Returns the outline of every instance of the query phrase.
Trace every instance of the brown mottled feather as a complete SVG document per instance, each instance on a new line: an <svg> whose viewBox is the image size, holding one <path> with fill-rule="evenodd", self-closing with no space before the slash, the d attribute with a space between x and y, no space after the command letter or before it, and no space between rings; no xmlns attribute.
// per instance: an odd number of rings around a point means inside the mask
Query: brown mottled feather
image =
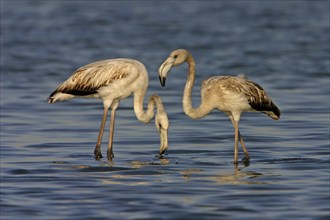
<svg viewBox="0 0 330 220"><path fill-rule="evenodd" d="M266 93L264 89L258 84L252 81L248 80L245 81L251 86L247 87L249 88L248 93L245 93L246 96L250 98L248 99L250 106L254 109L258 111L264 112L268 115L274 119L279 119L280 115L280 111L277 106L273 103L271 99ZM273 112L277 118L267 113L268 112Z"/></svg>
<svg viewBox="0 0 330 220"><path fill-rule="evenodd" d="M279 119L280 115L280 111L276 105L272 101L263 88L258 84L250 80L245 77L240 76L236 77L232 76L216 76L210 78L203 83L207 84L211 84L221 86L225 90L230 91L234 93L241 94L245 95L251 108L257 111L263 112L275 120Z"/></svg>
<svg viewBox="0 0 330 220"><path fill-rule="evenodd" d="M102 87L110 84L115 80L127 77L129 73L128 70L128 64L125 69L125 63L122 64L119 70L118 66L111 62L111 60L103 60L86 65L76 70L71 77L70 77L57 88L50 96L51 97L58 92L82 96L97 93L97 90Z"/></svg>

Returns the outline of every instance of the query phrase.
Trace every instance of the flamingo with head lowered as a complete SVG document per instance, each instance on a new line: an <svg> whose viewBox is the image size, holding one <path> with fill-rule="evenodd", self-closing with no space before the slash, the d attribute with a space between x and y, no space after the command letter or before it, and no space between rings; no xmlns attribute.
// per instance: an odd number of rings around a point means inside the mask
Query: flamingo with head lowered
<svg viewBox="0 0 330 220"><path fill-rule="evenodd" d="M111 116L109 138L107 153L108 159L114 158L113 149L113 144L115 113L120 101L134 93L134 111L138 120L144 123L149 123L154 116L155 104L157 108L155 119L155 123L160 136L160 150L159 154L161 155L168 149L168 134L169 122L160 97L154 93L150 98L145 112L143 106L144 99L148 85L148 74L144 65L140 62L136 60L124 58L104 60L88 64L77 69L68 79L58 86L56 90L49 95L48 102L53 103L58 101L62 101L76 97L91 98L98 98L102 100L104 110L96 146L95 147L94 154L96 159L103 158L100 150L103 133L109 108L111 108Z"/></svg>
<svg viewBox="0 0 330 220"><path fill-rule="evenodd" d="M214 109L218 109L228 115L234 127L235 131L234 158L234 163L236 167L238 163L238 142L239 140L245 155L244 161L248 164L250 157L239 131L238 125L242 112L257 111L264 113L276 121L280 118L280 110L273 102L262 87L256 83L242 76L216 76L209 78L203 82L201 89L201 104L196 108L192 107L191 95L195 79L195 62L190 52L183 49L178 49L173 51L167 59L163 62L159 68L159 76L161 84L164 88L165 84L166 78L171 68L187 62L188 64L188 76L184 90L183 99L183 110L186 115L193 119L198 119L205 116Z"/></svg>

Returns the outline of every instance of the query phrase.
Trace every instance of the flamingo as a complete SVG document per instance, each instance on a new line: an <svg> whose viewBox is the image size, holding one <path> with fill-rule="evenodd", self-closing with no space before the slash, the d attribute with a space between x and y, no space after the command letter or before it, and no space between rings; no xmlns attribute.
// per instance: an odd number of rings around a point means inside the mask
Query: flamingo
<svg viewBox="0 0 330 220"><path fill-rule="evenodd" d="M184 113L193 119L201 119L214 109L217 109L225 113L230 119L234 127L235 131L234 156L234 163L237 167L238 161L238 142L239 140L245 155L243 162L249 165L250 158L249 154L244 143L238 127L240 117L243 112L254 111L258 111L264 113L276 121L280 118L280 110L273 102L261 86L241 75L235 76L214 76L207 79L202 83L201 92L201 104L196 108L192 107L191 95L195 79L195 62L190 52L184 49L178 49L171 52L170 56L159 66L159 78L161 84L164 88L165 84L166 78L172 67L188 62L188 75L186 84L184 89L183 100L182 99Z"/></svg>
<svg viewBox="0 0 330 220"><path fill-rule="evenodd" d="M48 99L48 103L53 103L77 97L92 98L100 98L103 102L103 116L94 153L96 159L103 158L100 150L103 133L109 108L111 108L111 116L109 138L107 150L107 155L109 159L114 158L113 149L113 143L115 116L116 110L121 100L129 96L134 93L134 111L138 120L144 123L149 123L154 116L154 109L156 104L157 109L155 119L155 124L160 136L160 157L168 148L168 133L169 123L168 118L163 106L161 98L157 94L153 94L150 98L145 112L143 108L143 103L148 85L148 74L144 64L136 60L124 58L117 58L94 62L78 68L70 77L57 87L55 91L51 93Z"/></svg>

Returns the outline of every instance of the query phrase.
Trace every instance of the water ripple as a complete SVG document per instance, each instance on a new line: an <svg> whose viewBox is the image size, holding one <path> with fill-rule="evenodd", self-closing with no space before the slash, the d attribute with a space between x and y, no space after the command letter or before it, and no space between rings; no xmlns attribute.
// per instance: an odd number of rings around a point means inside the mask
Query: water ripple
<svg viewBox="0 0 330 220"><path fill-rule="evenodd" d="M329 43L329 1L225 1L169 1L161 5L159 1L96 1L27 1L1 1L1 4L1 113L0 164L1 170L0 213L1 219L55 219L217 219L329 219L329 132L329 68L330 64ZM139 122L134 114L132 97L122 101L116 113L114 148L115 158L95 160L93 153L102 115L102 104L100 100L88 99L76 99L48 106L46 99L55 87L79 67L90 62L115 57L129 57L141 60L149 70L149 89L146 96L157 93L161 96L170 120L169 149L162 159L154 156L159 152L159 137L153 122L146 124ZM233 164L234 130L226 115L217 111L200 120L192 120L182 112L182 95L187 73L187 65L172 70L167 79L167 88L161 89L157 73L158 67L171 51L177 47L191 50L196 62L196 82L192 94L192 103L195 108L200 104L200 86L203 80L214 75L234 75L242 73L263 86L282 111L282 118L276 123L262 114L252 113L241 115L240 130L251 156L249 167L241 161L236 169ZM101 149L105 156L109 128L107 124ZM239 159L244 156L240 148Z"/></svg>

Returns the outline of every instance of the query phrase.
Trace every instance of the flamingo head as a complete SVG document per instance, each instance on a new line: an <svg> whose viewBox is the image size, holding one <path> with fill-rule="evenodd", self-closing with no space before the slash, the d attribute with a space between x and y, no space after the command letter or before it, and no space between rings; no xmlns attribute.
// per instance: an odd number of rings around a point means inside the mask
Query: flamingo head
<svg viewBox="0 0 330 220"><path fill-rule="evenodd" d="M164 88L165 84L166 78L172 67L174 67L183 63L187 61L189 57L190 53L187 50L183 49L178 49L173 51L172 51L169 57L163 62L159 68L158 72L159 74L160 83Z"/></svg>
<svg viewBox="0 0 330 220"><path fill-rule="evenodd" d="M159 154L160 156L165 153L165 152L168 148L168 135L169 121L167 115L165 111L157 111L155 118L155 123L160 136L160 150Z"/></svg>
<svg viewBox="0 0 330 220"><path fill-rule="evenodd" d="M150 102L153 102L156 106L155 123L155 124L160 136L160 147L159 156L161 157L164 152L168 149L168 136L169 122L167 114L165 110L160 96L156 94L153 94L150 98Z"/></svg>

